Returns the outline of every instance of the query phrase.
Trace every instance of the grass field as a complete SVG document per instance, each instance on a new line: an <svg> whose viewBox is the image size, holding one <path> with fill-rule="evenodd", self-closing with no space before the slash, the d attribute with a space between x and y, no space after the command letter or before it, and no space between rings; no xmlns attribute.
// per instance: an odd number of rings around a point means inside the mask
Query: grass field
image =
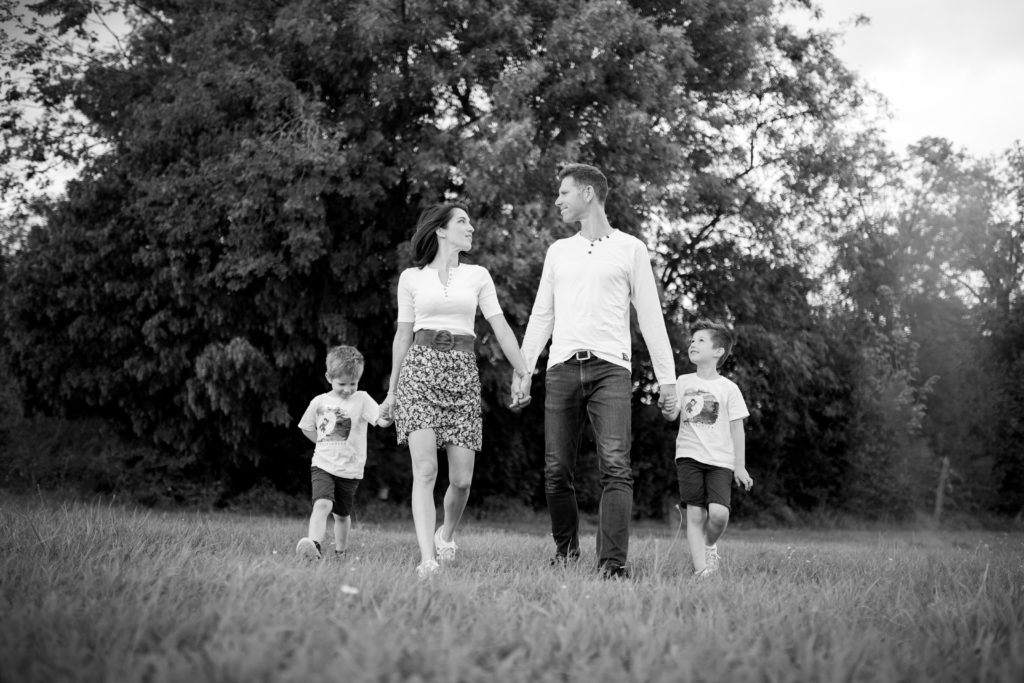
<svg viewBox="0 0 1024 683"><path fill-rule="evenodd" d="M631 546L635 577L628 581L600 581L593 572L593 529L586 536L583 564L559 570L546 564L552 548L544 528L507 530L471 522L460 536L460 558L441 575L423 583L415 579L416 550L410 523L355 523L350 558L306 565L292 555L306 520L219 514L153 512L108 506L7 498L0 507L0 681L188 681L378 681L1002 681L1024 681L1024 535L1011 533L730 531L721 544L724 569L713 581L697 583L688 578L685 541L667 526L636 529Z"/></svg>

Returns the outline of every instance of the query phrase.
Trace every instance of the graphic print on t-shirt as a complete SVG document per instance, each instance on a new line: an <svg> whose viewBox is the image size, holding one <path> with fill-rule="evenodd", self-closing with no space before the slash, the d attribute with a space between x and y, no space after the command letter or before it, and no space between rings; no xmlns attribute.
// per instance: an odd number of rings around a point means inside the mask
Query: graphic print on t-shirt
<svg viewBox="0 0 1024 683"><path fill-rule="evenodd" d="M322 409L317 419L317 431L320 439L341 440L347 440L351 429L351 420L340 407L329 406Z"/></svg>
<svg viewBox="0 0 1024 683"><path fill-rule="evenodd" d="M719 410L719 404L713 393L690 387L683 391L681 410L684 421L694 424L715 424L718 418Z"/></svg>

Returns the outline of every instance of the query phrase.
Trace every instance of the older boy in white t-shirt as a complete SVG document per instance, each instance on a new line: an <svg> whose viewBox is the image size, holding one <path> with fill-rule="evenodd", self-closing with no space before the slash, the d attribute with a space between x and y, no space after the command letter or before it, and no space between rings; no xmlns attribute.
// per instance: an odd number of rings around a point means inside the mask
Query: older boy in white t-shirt
<svg viewBox="0 0 1024 683"><path fill-rule="evenodd" d="M717 551L717 542L728 524L732 480L748 491L754 484L745 467L744 419L750 415L737 385L719 374L718 369L731 352L734 341L733 333L724 324L701 319L692 326L688 355L697 372L678 376L677 382L678 401L676 410L666 412L665 417L671 420L681 416L676 445L676 464L681 500L686 506L687 534L695 575L704 578L718 571L720 558Z"/></svg>

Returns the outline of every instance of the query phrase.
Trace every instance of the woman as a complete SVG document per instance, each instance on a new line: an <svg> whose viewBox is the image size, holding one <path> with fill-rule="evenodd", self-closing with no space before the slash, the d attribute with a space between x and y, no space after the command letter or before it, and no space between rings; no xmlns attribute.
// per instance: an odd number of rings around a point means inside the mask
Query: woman
<svg viewBox="0 0 1024 683"><path fill-rule="evenodd" d="M468 499L473 474L475 453L481 448L482 434L480 383L474 348L474 320L478 306L517 374L525 373L526 365L514 335L503 315L490 274L481 266L460 263L460 255L471 250L474 230L465 207L450 203L431 206L421 213L412 242L414 267L403 270L398 283L398 315L389 392L381 406L384 415L395 420L399 443L408 443L413 467L412 511L421 558L416 572L422 579L440 570L438 560L451 560L458 548L453 538ZM435 531L436 516L433 495L438 469L438 448L445 447L449 465L449 485L444 498L444 519ZM522 395L513 395L513 405L526 402Z"/></svg>

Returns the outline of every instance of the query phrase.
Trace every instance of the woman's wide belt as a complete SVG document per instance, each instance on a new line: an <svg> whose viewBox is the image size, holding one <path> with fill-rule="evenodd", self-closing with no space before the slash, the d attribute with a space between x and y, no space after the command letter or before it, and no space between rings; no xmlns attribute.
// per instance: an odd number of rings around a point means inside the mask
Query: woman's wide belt
<svg viewBox="0 0 1024 683"><path fill-rule="evenodd" d="M436 349L442 351L448 351L452 350L473 352L475 339L473 335L460 335L454 334L447 330L420 329L414 333L413 344Z"/></svg>

